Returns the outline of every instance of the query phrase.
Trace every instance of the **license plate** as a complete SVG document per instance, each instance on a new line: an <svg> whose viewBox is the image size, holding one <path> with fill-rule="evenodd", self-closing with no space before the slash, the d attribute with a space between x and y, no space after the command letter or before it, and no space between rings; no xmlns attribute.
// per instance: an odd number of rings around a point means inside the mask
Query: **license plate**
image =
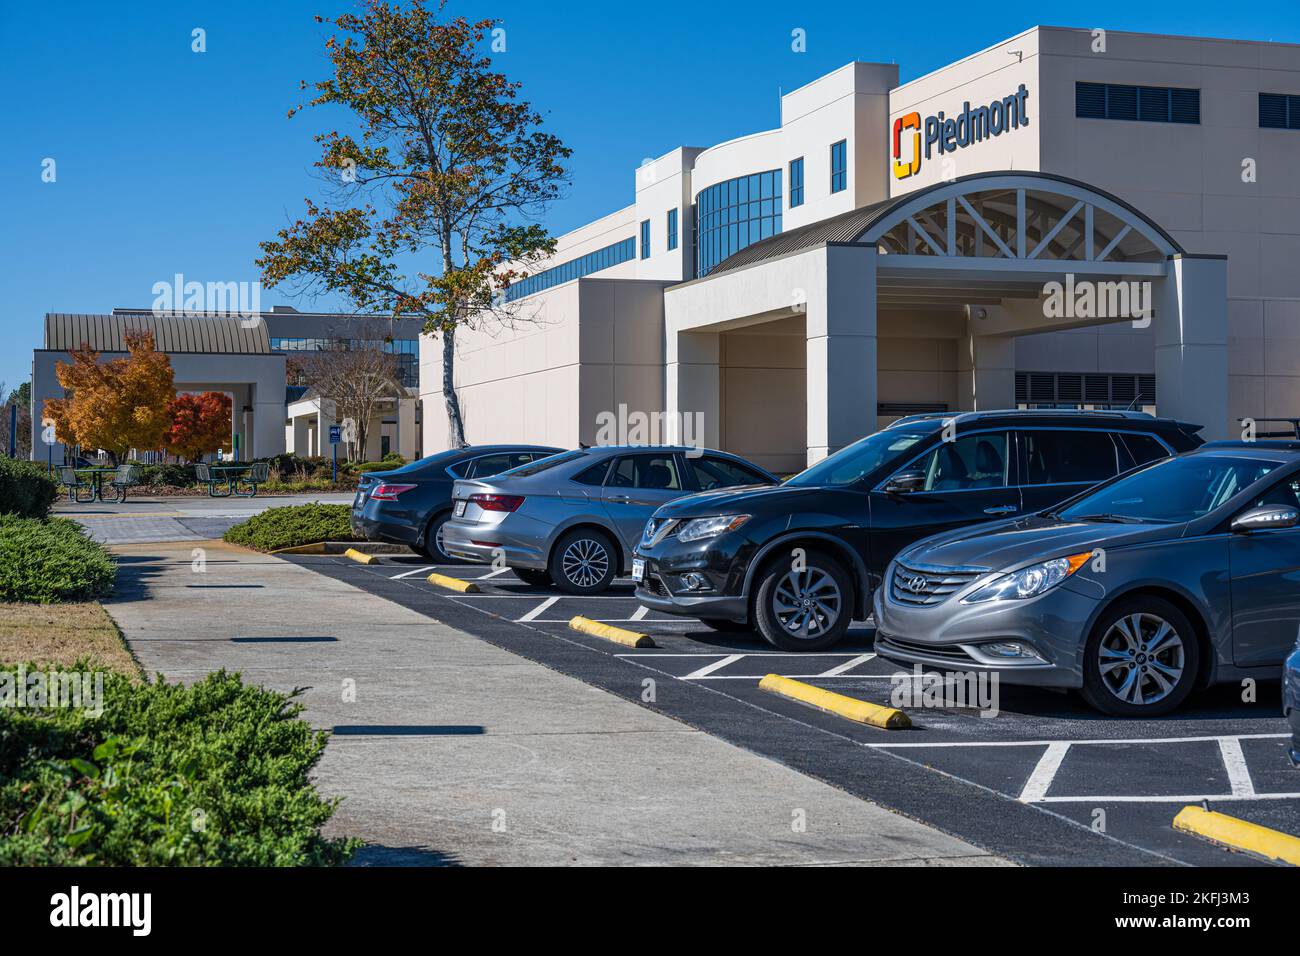
<svg viewBox="0 0 1300 956"><path fill-rule="evenodd" d="M634 559L632 563L632 578L635 582L639 582L643 581L645 574L645 561L642 559Z"/></svg>
<svg viewBox="0 0 1300 956"><path fill-rule="evenodd" d="M456 517L460 517L464 515L467 502L464 500L458 500L455 505L454 514Z"/></svg>
<svg viewBox="0 0 1300 956"><path fill-rule="evenodd" d="M358 491L354 499L353 507L355 508L361 506L365 500L365 494L363 490L358 490Z"/></svg>

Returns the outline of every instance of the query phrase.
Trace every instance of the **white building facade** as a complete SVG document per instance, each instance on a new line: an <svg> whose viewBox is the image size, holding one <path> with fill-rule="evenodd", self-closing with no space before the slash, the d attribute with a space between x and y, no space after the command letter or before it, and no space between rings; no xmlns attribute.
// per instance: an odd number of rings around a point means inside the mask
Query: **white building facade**
<svg viewBox="0 0 1300 956"><path fill-rule="evenodd" d="M669 440L685 438L740 454L775 470L794 471L905 413L1024 406L1139 407L1202 424L1206 438L1237 434L1240 418L1300 416L1300 46L1038 27L902 86L893 65L852 63L782 97L781 126L705 149L684 146L635 170L635 202L559 239L552 261L510 290L517 320L461 332L455 379L471 442L522 441L571 446L600 441L611 417L663 413ZM441 395L441 344L425 336L419 356L425 450L447 446Z"/></svg>

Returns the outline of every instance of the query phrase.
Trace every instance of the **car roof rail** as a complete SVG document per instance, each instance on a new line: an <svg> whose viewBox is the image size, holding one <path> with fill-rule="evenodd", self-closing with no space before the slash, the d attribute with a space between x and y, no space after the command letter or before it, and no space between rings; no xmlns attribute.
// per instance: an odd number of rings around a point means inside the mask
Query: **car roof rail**
<svg viewBox="0 0 1300 956"><path fill-rule="evenodd" d="M1284 423L1290 426L1286 431L1265 431L1255 430L1255 438L1283 438L1300 439L1300 418L1270 417L1240 417L1237 423L1242 424L1249 422L1254 424L1265 423Z"/></svg>
<svg viewBox="0 0 1300 956"><path fill-rule="evenodd" d="M1208 442L1198 447L1195 451L1232 448L1241 449L1261 448L1280 451L1285 450L1300 451L1300 439L1275 439L1253 440L1231 439Z"/></svg>
<svg viewBox="0 0 1300 956"><path fill-rule="evenodd" d="M1010 417L1048 417L1057 416L1066 417L1109 418L1125 420L1172 421L1168 419L1159 419L1147 412L1138 410L1100 409L1031 409L1013 408L974 411L917 413L899 418L886 427L891 428L902 424L937 420L952 421L958 424L1003 416ZM1191 425L1188 427L1197 428L1202 426Z"/></svg>

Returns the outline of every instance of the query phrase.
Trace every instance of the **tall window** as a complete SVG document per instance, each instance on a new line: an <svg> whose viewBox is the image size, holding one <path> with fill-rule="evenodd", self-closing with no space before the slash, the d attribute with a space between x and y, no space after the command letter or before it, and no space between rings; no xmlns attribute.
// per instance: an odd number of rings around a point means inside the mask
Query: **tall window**
<svg viewBox="0 0 1300 956"><path fill-rule="evenodd" d="M725 258L753 243L782 232L782 178L780 169L740 177L707 187L695 195L695 245L696 277L703 277Z"/></svg>
<svg viewBox="0 0 1300 956"><path fill-rule="evenodd" d="M802 156L789 162L789 207L793 208L802 205L804 201L804 160Z"/></svg>
<svg viewBox="0 0 1300 956"><path fill-rule="evenodd" d="M830 191L834 193L845 190L847 182L847 153L846 140L841 140L830 147L831 164L831 174Z"/></svg>
<svg viewBox="0 0 1300 956"><path fill-rule="evenodd" d="M649 258L650 252L650 220L641 221L640 230L640 258L645 259Z"/></svg>
<svg viewBox="0 0 1300 956"><path fill-rule="evenodd" d="M673 208L668 210L666 227L667 241L667 249L671 251L678 247L678 208Z"/></svg>

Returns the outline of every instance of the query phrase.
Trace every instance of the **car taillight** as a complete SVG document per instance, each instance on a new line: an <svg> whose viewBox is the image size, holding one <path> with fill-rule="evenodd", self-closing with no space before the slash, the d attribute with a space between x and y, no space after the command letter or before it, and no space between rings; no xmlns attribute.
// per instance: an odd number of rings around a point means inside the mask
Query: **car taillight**
<svg viewBox="0 0 1300 956"><path fill-rule="evenodd" d="M468 500L472 503L478 505L483 511L512 512L518 509L525 500L524 496L512 495L484 494L473 494Z"/></svg>
<svg viewBox="0 0 1300 956"><path fill-rule="evenodd" d="M399 495L418 486L414 484L400 484L380 483L370 494L371 499L384 500L396 500Z"/></svg>

